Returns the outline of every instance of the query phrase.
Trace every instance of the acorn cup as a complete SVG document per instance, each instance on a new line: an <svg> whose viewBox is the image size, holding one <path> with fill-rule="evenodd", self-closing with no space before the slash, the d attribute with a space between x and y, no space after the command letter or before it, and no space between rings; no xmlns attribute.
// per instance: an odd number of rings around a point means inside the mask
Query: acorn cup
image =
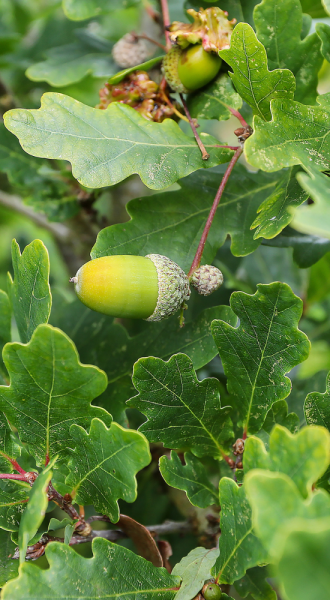
<svg viewBox="0 0 330 600"><path fill-rule="evenodd" d="M156 254L150 254L145 257L128 255L105 256L90 261L84 264L70 281L74 283L78 298L87 306L93 310L116 317L129 318L139 318L151 321L160 321L177 312L190 295L189 281L187 276L184 272L175 262L164 256Z"/></svg>

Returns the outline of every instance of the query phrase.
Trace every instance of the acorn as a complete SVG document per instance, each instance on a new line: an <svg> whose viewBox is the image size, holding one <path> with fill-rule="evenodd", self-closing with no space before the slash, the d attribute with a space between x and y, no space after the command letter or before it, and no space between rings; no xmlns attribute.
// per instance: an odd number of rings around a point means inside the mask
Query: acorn
<svg viewBox="0 0 330 600"><path fill-rule="evenodd" d="M183 49L178 46L173 47L164 58L162 64L162 72L169 86L177 93L188 93L198 89L208 84L219 72L222 62L221 58L216 53L206 51L201 44L195 44Z"/></svg>
<svg viewBox="0 0 330 600"><path fill-rule="evenodd" d="M191 278L191 285L195 288L198 293L202 295L207 296L214 292L222 285L223 281L223 274L219 269L214 266L210 265L203 265L196 270L193 274Z"/></svg>
<svg viewBox="0 0 330 600"><path fill-rule="evenodd" d="M202 590L202 594L205 599L206 600L220 600L222 595L221 588L215 583L208 583L203 586Z"/></svg>
<svg viewBox="0 0 330 600"><path fill-rule="evenodd" d="M189 280L183 270L174 262L165 256L154 254L150 254L144 257L128 255L122 255L106 256L94 259L84 264L70 281L74 283L77 295L84 304L93 310L116 317L129 318L140 318L150 321L160 321L174 314L190 296Z"/></svg>

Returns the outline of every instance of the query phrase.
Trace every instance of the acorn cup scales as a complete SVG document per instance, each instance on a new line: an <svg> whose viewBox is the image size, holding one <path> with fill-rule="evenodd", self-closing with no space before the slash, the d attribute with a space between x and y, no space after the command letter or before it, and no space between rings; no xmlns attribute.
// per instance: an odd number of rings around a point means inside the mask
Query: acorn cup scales
<svg viewBox="0 0 330 600"><path fill-rule="evenodd" d="M93 310L116 317L126 318L140 318L150 321L159 321L168 317L173 314L180 308L184 301L189 299L190 291L188 277L179 266L168 258L157 254L150 254L145 257L128 255L105 256L90 261L82 266L71 280L75 285L75 290L80 300L87 306Z"/></svg>

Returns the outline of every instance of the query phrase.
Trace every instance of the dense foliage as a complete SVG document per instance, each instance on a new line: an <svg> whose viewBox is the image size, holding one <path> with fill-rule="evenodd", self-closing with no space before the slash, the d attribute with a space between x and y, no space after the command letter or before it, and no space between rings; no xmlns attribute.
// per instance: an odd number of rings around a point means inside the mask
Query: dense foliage
<svg viewBox="0 0 330 600"><path fill-rule="evenodd" d="M326 0L225 0L211 4L208 0L61 0L0 0L0 108L4 116L0 129L0 483L0 581L2 600L48 599L215 600L328 600L330 585L330 372L329 312L330 306L330 2ZM160 322L111 317L91 310L77 299L69 279L85 261L106 256L161 254L173 260L190 276L199 265L198 248L203 250L201 263L217 266L224 274L224 284L208 297L192 292L187 308ZM175 40L184 47L196 33L197 11L213 7L227 11L231 23L212 59L219 71L208 85L194 89L190 70L185 81L195 90L183 96L170 90L162 77L161 62L170 44L166 8L175 24ZM198 245L223 176L226 183L204 247Z"/></svg>

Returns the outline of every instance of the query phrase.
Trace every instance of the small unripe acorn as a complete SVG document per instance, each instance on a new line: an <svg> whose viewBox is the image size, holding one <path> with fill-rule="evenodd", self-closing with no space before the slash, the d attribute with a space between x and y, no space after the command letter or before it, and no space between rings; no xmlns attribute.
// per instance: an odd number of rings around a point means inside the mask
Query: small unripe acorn
<svg viewBox="0 0 330 600"><path fill-rule="evenodd" d="M202 591L202 595L204 596L205 600L220 600L222 595L221 588L215 583L208 583L203 586Z"/></svg>
<svg viewBox="0 0 330 600"><path fill-rule="evenodd" d="M203 265L196 270L193 274L191 278L191 285L196 289L198 293L205 296L209 295L218 289L222 285L223 281L223 275L221 271L217 268L211 265Z"/></svg>
<svg viewBox="0 0 330 600"><path fill-rule="evenodd" d="M146 61L149 55L148 49L144 41L131 33L127 33L113 46L112 55L116 63L123 68L129 68L140 64Z"/></svg>
<svg viewBox="0 0 330 600"><path fill-rule="evenodd" d="M101 257L90 261L82 266L71 280L75 285L75 290L80 300L87 306L93 310L116 317L141 318L150 321L159 321L168 317L176 312L190 295L189 281L187 276L179 266L167 257L156 254L150 254L145 257L128 255L118 255Z"/></svg>
<svg viewBox="0 0 330 600"><path fill-rule="evenodd" d="M184 51L178 46L173 47L163 59L162 70L165 78L169 86L175 91L179 93L188 93L198 89L208 84L217 74L221 66L222 60L215 52L206 52L201 44L189 45Z"/></svg>

